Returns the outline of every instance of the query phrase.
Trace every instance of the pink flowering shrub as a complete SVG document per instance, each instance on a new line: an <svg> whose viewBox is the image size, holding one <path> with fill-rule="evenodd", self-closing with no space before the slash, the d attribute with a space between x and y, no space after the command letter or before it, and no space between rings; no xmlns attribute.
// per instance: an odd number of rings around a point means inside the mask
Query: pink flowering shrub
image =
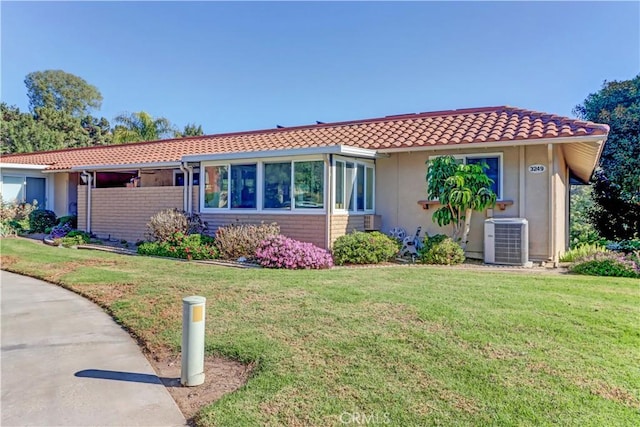
<svg viewBox="0 0 640 427"><path fill-rule="evenodd" d="M286 237L282 235L274 235L262 240L255 252L258 263L264 267L271 268L300 269L323 269L333 267L333 261L329 252L310 243L301 242Z"/></svg>

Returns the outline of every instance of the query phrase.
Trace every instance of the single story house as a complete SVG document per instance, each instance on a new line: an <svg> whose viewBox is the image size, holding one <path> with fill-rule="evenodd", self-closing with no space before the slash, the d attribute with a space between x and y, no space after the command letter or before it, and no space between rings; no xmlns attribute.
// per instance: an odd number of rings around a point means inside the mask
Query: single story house
<svg viewBox="0 0 640 427"><path fill-rule="evenodd" d="M464 162L486 162L499 200L494 208L474 214L467 250L469 256L483 258L484 224L487 218L525 218L528 222L528 255L531 260L555 261L568 247L570 180L587 182L597 164L609 131L609 126L507 106L492 107L397 115L370 119L241 132L156 141L2 156L2 193L6 200L30 201L37 198L40 205L61 215L77 213L79 227L96 235L133 241L144 238L146 221L159 210L173 207L200 214L213 231L219 226L232 223L278 222L284 235L329 249L336 238L353 230L388 230L401 226L411 235L419 225L428 234L449 233L432 222L431 215L438 202L426 200L426 161L434 156L454 155Z"/></svg>

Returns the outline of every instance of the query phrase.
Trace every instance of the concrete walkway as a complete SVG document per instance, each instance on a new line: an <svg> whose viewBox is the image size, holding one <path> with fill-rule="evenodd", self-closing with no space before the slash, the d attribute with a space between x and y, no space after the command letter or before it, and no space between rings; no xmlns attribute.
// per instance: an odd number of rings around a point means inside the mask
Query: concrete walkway
<svg viewBox="0 0 640 427"><path fill-rule="evenodd" d="M1 271L1 426L183 426L187 423L177 406L132 338L95 304L67 290L41 281Z"/></svg>

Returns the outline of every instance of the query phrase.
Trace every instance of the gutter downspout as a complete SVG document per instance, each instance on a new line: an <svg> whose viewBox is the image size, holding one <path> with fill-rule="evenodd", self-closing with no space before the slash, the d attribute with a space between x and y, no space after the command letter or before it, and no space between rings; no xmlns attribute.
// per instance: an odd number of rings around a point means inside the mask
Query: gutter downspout
<svg viewBox="0 0 640 427"><path fill-rule="evenodd" d="M526 218L526 183L525 185L526 176L525 167L526 169L525 158L525 147L520 145L519 150L519 197L519 206L518 210L520 218Z"/></svg>
<svg viewBox="0 0 640 427"><path fill-rule="evenodd" d="M87 184L87 194L86 229L85 231L91 235L91 212L92 208L91 203L91 194L92 194L91 190L93 183L93 175L85 170L82 170L82 175L86 178Z"/></svg>
<svg viewBox="0 0 640 427"><path fill-rule="evenodd" d="M187 184L188 174L187 170L184 165L184 163L180 163L180 169L183 174L183 211L187 212L187 206L188 202L187 197L188 199L187 192L188 191Z"/></svg>
<svg viewBox="0 0 640 427"><path fill-rule="evenodd" d="M555 265L556 260L555 257L555 244L554 240L555 232L555 223L554 219L555 205L554 201L555 195L555 191L553 167L553 144L547 144L548 169L549 183L548 187L549 195L549 240L548 244L549 258Z"/></svg>
<svg viewBox="0 0 640 427"><path fill-rule="evenodd" d="M189 166L187 165L186 167L189 173L188 180L187 200L188 206L187 212L191 215L193 212L193 175L194 171L193 170L193 166Z"/></svg>
<svg viewBox="0 0 640 427"><path fill-rule="evenodd" d="M326 186L328 190L325 192L326 196L326 208L325 241L326 249L330 251L331 239L331 221L333 206L333 187L334 187L332 182L333 176L332 172L333 154L324 155L327 174Z"/></svg>

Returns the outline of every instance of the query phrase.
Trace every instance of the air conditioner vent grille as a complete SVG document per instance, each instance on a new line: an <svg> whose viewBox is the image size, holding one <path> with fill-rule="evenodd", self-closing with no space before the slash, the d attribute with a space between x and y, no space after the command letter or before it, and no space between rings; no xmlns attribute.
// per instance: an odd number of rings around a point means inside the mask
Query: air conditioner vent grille
<svg viewBox="0 0 640 427"><path fill-rule="evenodd" d="M486 263L494 264L525 265L531 264L528 260L528 251L529 247L528 238L528 220L521 218L493 218L485 221L485 228L484 255Z"/></svg>
<svg viewBox="0 0 640 427"><path fill-rule="evenodd" d="M522 224L496 224L494 233L495 239L495 262L503 264L518 264L522 262Z"/></svg>

